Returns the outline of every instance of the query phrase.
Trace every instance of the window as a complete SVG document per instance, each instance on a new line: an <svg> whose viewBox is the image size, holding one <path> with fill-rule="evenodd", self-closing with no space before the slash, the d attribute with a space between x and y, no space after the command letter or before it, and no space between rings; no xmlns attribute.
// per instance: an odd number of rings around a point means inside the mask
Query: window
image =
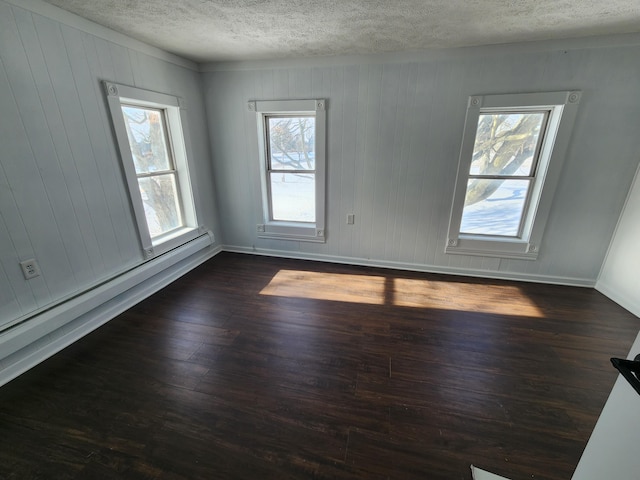
<svg viewBox="0 0 640 480"><path fill-rule="evenodd" d="M469 99L452 208L446 249L447 253L493 256L511 258L536 259L563 160L566 155L580 92L552 92L533 94L475 96Z"/></svg>
<svg viewBox="0 0 640 480"><path fill-rule="evenodd" d="M105 82L108 102L125 175L143 249L147 258L160 254L197 236L198 232L193 196L188 169L185 136L180 100L176 97L123 85Z"/></svg>
<svg viewBox="0 0 640 480"><path fill-rule="evenodd" d="M285 221L315 223L316 216L315 207L315 116L287 115L264 115L265 131L267 138L267 162L266 166L270 204L270 219L277 221Z"/></svg>
<svg viewBox="0 0 640 480"><path fill-rule="evenodd" d="M248 103L249 110L257 113L260 168L262 184L263 220L257 225L258 237L319 242L325 242L324 218L325 192L325 100L285 100L283 101L252 101Z"/></svg>

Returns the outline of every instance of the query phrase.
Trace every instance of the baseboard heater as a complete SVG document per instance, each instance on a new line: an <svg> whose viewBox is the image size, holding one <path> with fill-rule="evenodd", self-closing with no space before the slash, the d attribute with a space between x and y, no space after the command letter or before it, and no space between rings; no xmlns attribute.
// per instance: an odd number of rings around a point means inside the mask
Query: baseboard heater
<svg viewBox="0 0 640 480"><path fill-rule="evenodd" d="M91 289L76 295L57 305L35 315L0 333L0 386L4 384L46 359L162 288L218 253L219 249L208 249L213 243L213 233L207 232L183 245L153 259L145 262Z"/></svg>

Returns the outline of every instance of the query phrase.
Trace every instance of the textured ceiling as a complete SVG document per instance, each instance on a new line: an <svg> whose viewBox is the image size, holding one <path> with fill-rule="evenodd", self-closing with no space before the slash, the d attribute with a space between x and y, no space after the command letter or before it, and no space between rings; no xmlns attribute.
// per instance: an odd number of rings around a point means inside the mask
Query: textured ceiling
<svg viewBox="0 0 640 480"><path fill-rule="evenodd" d="M424 50L434 48L472 46L623 33L640 32L640 0L278 0L44 0L47 2L137 39L198 62L284 58L308 56L358 54Z"/></svg>

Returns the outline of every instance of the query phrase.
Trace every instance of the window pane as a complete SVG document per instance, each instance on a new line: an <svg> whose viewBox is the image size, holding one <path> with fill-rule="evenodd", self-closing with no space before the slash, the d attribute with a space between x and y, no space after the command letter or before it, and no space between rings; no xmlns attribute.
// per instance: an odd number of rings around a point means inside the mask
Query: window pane
<svg viewBox="0 0 640 480"><path fill-rule="evenodd" d="M270 155L270 170L315 170L315 117L268 117L268 128Z"/></svg>
<svg viewBox="0 0 640 480"><path fill-rule="evenodd" d="M518 236L530 182L529 180L489 180L473 179L468 182L466 198L460 229L460 233L515 237ZM472 201L476 198L481 200Z"/></svg>
<svg viewBox="0 0 640 480"><path fill-rule="evenodd" d="M273 220L304 222L315 222L315 174L297 174L276 172L270 174L271 202Z"/></svg>
<svg viewBox="0 0 640 480"><path fill-rule="evenodd" d="M122 109L135 168L137 174L171 170L171 164L167 150L167 143L163 123L163 110L137 107L123 105Z"/></svg>
<svg viewBox="0 0 640 480"><path fill-rule="evenodd" d="M174 174L168 174L150 177L140 178L138 180L146 217L148 227L152 238L182 226L182 221L180 207L178 201L178 192Z"/></svg>
<svg viewBox="0 0 640 480"><path fill-rule="evenodd" d="M480 114L478 123L470 172L473 175L491 175L530 176L535 166L536 151L541 130L545 122L547 112L536 112L534 113L506 113Z"/></svg>

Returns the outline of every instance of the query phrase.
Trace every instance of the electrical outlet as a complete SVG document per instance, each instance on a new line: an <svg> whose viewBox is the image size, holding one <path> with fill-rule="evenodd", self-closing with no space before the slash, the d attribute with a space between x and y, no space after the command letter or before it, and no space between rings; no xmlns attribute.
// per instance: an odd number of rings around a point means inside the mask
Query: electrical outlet
<svg viewBox="0 0 640 480"><path fill-rule="evenodd" d="M353 214L347 214L347 224L352 225L354 224L355 219L355 215Z"/></svg>
<svg viewBox="0 0 640 480"><path fill-rule="evenodd" d="M38 265L35 259L31 259L20 262L24 278L28 280L40 276L40 270Z"/></svg>

